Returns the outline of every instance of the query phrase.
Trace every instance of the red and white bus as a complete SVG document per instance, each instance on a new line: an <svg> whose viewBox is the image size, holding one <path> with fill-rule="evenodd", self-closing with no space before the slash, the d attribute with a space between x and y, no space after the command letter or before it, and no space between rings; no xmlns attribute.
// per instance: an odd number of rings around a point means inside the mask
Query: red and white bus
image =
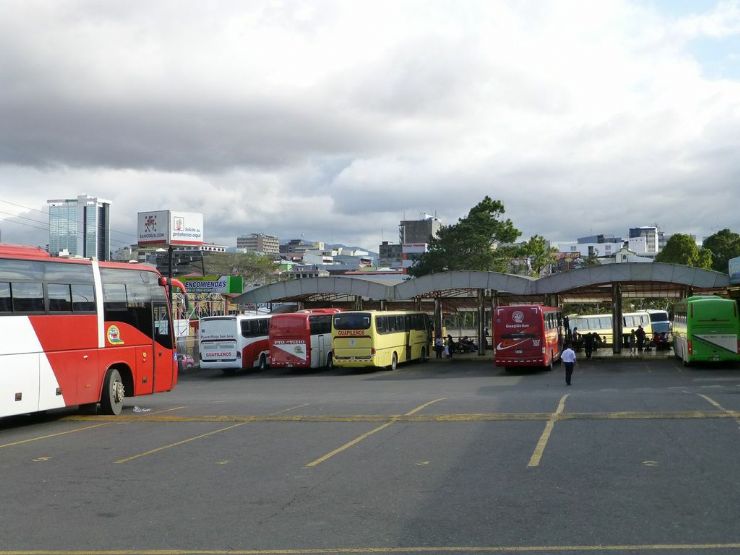
<svg viewBox="0 0 740 555"><path fill-rule="evenodd" d="M509 368L518 367L544 367L551 370L554 362L560 360L562 348L562 317L559 308L540 305L515 305L495 307L493 319L495 362L496 366Z"/></svg>
<svg viewBox="0 0 740 555"><path fill-rule="evenodd" d="M299 311L294 313L275 314L271 320L269 336L270 360L270 366L275 367L313 368L333 366L331 324L333 315L341 309L326 308Z"/></svg>
<svg viewBox="0 0 740 555"><path fill-rule="evenodd" d="M105 414L121 414L125 396L137 396L172 390L177 382L177 366L167 282L152 266L132 263L99 262L94 259L71 259L52 257L40 248L0 244L0 417L74 406L100 404ZM186 291L180 282L172 280L173 285Z"/></svg>
<svg viewBox="0 0 740 555"><path fill-rule="evenodd" d="M257 367L264 370L268 367L269 353L268 337L271 315L267 314L239 315L214 316L201 318L199 322L199 356L201 369L220 369L226 374L234 374L237 370Z"/></svg>

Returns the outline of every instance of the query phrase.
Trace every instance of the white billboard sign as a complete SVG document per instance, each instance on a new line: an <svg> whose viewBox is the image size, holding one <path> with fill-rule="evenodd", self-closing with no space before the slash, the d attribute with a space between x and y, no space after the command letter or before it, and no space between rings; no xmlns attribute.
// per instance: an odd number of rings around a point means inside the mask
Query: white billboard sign
<svg viewBox="0 0 740 555"><path fill-rule="evenodd" d="M172 245L179 246L195 246L203 244L203 215L198 213L164 210L138 213L138 244L142 246L152 246L159 245L168 246Z"/></svg>

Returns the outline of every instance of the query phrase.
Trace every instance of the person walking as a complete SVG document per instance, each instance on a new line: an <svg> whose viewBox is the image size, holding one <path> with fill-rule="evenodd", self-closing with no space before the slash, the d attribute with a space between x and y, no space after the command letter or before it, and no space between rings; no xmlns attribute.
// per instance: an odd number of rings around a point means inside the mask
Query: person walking
<svg viewBox="0 0 740 555"><path fill-rule="evenodd" d="M455 344L451 335L452 334L448 334L447 339L448 358L452 359L453 357L454 352L455 348Z"/></svg>
<svg viewBox="0 0 740 555"><path fill-rule="evenodd" d="M588 333L584 335L584 345L586 358L590 360L594 346L594 333Z"/></svg>
<svg viewBox="0 0 740 555"><path fill-rule="evenodd" d="M439 336L435 338L434 348L436 354L436 358L439 359L443 358L442 353L443 355L444 347L444 342L443 337Z"/></svg>
<svg viewBox="0 0 740 555"><path fill-rule="evenodd" d="M633 356L636 354L636 335L635 330L631 330L629 337L629 341L630 355Z"/></svg>
<svg viewBox="0 0 740 555"><path fill-rule="evenodd" d="M572 375L576 361L576 355L568 342L564 351L562 352L561 357L565 367L565 375L566 385L570 386L571 384Z"/></svg>

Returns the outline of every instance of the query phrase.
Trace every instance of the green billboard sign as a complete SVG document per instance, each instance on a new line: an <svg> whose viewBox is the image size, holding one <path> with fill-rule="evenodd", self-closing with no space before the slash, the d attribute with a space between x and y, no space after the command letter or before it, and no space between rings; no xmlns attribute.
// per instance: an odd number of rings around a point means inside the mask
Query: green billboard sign
<svg viewBox="0 0 740 555"><path fill-rule="evenodd" d="M243 280L242 276L229 276L207 275L199 277L182 277L180 278L189 293L209 293L232 294L239 294L243 293Z"/></svg>

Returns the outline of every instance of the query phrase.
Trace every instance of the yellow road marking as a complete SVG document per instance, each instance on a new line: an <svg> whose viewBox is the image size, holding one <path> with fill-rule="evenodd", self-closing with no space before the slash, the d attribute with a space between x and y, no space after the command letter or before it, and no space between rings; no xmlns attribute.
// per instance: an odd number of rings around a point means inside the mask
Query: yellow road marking
<svg viewBox="0 0 740 555"><path fill-rule="evenodd" d="M163 446L141 453L128 457L114 461L115 464L121 464L171 448L191 442L195 440L210 436L233 428L245 425L247 422L242 422L202 434Z"/></svg>
<svg viewBox="0 0 740 555"><path fill-rule="evenodd" d="M15 446L33 442L45 439L56 437L64 435L104 426L106 426L110 423L108 422L92 425L56 433L44 435L17 441L5 444L0 445L0 448Z"/></svg>
<svg viewBox="0 0 740 555"><path fill-rule="evenodd" d="M283 549L151 549L124 550L120 549L96 550L52 550L46 549L24 550L0 550L0 555L311 555L334 554L372 554L383 553L406 554L429 553L451 553L455 554L482 553L496 554L501 553L544 553L567 552L586 552L605 553L619 551L641 552L646 551L665 551L734 550L740 549L740 542L733 543L697 544L642 544L588 545L516 546L435 546L413 547L367 547Z"/></svg>
<svg viewBox="0 0 740 555"><path fill-rule="evenodd" d="M702 394L697 394L706 400L711 404L720 410L725 414L735 419L737 424L740 426L740 415L735 411L731 411L725 408L717 402L706 395Z"/></svg>
<svg viewBox="0 0 740 555"><path fill-rule="evenodd" d="M128 457L114 461L115 464L121 464L171 448L175 447L206 437L250 423L248 421L244 421L226 427L215 430L163 446L141 453ZM276 416L284 412L307 406L307 404L302 404L279 411L267 416ZM173 411L177 409L169 409Z"/></svg>
<svg viewBox="0 0 740 555"><path fill-rule="evenodd" d="M569 394L565 394L560 400L556 411L549 417L542 434L539 439L534 451L527 466L530 467L538 467L548 441L554 427L555 422L563 412L565 407L565 401Z"/></svg>
<svg viewBox="0 0 740 555"><path fill-rule="evenodd" d="M496 421L548 421L552 413L467 413L420 415L384 415L380 414L370 415L282 415L277 413L273 415L208 415L186 416L103 416L70 416L63 419L69 421L103 421L111 423L118 422L175 423L210 422L216 423L241 422L249 423L290 422L326 423L333 422L374 422L383 423L393 420L399 422L473 422ZM670 411L652 412L640 411L568 413L559 415L559 420L634 420L667 419L681 420L686 419L709 419L740 418L740 411L694 411Z"/></svg>
<svg viewBox="0 0 740 555"><path fill-rule="evenodd" d="M393 417L390 421L369 431L346 443L334 450L307 464L306 467L314 467L333 457L339 453L344 451L359 443L368 437L390 426L399 420ZM404 414L404 416L411 416L434 403L444 400L446 398L441 398L427 402Z"/></svg>

